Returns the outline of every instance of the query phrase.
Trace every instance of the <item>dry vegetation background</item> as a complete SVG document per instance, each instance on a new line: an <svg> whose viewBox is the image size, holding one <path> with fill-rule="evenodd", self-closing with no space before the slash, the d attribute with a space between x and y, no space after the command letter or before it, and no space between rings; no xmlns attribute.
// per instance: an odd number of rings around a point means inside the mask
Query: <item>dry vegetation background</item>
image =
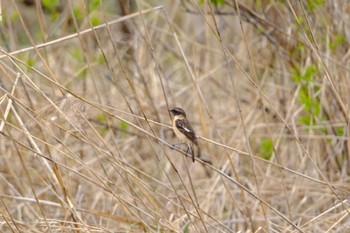
<svg viewBox="0 0 350 233"><path fill-rule="evenodd" d="M350 232L349 184L350 146L348 139L349 126L350 76L349 68L350 2L346 0L301 0L179 1L110 1L19 1L2 1L2 20L0 26L0 133L0 231L5 232ZM199 138L202 154L194 163L184 155L185 147L171 148L177 141L172 132L168 108L179 106L185 110Z"/></svg>

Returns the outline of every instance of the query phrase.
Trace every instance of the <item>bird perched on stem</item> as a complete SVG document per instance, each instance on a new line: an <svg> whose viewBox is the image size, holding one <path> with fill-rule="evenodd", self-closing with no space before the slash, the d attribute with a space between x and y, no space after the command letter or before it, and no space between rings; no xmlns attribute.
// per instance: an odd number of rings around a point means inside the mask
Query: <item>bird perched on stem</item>
<svg viewBox="0 0 350 233"><path fill-rule="evenodd" d="M186 114L184 110L178 107L169 110L173 118L173 124L172 122L174 132L180 141L188 146L188 148L186 152L186 156L189 149L191 149L192 157L192 161L195 162L195 154L192 145L193 143L197 148L197 156L201 155L200 154L200 150L196 136L196 135L189 122L186 117Z"/></svg>

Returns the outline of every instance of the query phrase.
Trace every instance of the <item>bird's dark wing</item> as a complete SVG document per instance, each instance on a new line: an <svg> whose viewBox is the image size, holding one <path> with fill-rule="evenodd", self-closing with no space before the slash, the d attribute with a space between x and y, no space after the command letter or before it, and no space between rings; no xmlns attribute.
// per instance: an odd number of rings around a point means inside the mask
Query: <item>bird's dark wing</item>
<svg viewBox="0 0 350 233"><path fill-rule="evenodd" d="M180 119L176 120L175 124L177 128L182 133L191 141L197 145L197 139L195 133L187 119Z"/></svg>

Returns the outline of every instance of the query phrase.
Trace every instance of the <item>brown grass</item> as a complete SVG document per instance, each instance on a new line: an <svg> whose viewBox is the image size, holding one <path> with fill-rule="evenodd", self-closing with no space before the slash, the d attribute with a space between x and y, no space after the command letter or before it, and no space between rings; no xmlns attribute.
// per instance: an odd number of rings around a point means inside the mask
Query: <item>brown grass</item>
<svg viewBox="0 0 350 233"><path fill-rule="evenodd" d="M225 5L217 8L206 2L198 6L197 1L134 1L130 8L121 7L118 2L105 0L88 14L88 1L64 1L60 7L52 9L25 5L20 1L2 1L0 72L0 208L1 232L299 232L348 232L350 227L349 192L349 105L349 3L337 0L311 6L312 1L225 1ZM173 134L168 109L176 106L184 108L199 138L202 154L194 164L185 154L184 147L172 147L177 141ZM95 28L90 22L95 19L101 20ZM71 13L80 8L79 18Z"/></svg>

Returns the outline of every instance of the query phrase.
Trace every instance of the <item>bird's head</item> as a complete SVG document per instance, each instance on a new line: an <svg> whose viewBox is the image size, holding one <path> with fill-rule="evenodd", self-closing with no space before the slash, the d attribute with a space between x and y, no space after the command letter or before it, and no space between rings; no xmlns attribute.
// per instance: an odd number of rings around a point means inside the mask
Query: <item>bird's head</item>
<svg viewBox="0 0 350 233"><path fill-rule="evenodd" d="M169 110L169 111L172 115L173 116L181 116L186 117L186 115L185 111L181 108L177 107L174 108Z"/></svg>

